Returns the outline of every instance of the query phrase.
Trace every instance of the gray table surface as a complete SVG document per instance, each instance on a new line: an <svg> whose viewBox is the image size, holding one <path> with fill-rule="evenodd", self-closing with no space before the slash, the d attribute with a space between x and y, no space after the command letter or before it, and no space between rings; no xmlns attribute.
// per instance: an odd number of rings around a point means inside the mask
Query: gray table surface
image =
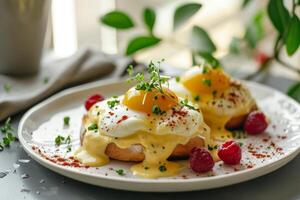
<svg viewBox="0 0 300 200"><path fill-rule="evenodd" d="M143 200L150 199L204 199L236 199L257 200L261 199L266 200L270 199L275 200L296 199L300 199L300 157L299 155L291 162L276 171L264 176L243 183L216 189L201 191L178 193L141 193L116 190L93 186L70 179L55 173L42 166L30 158L23 150L19 143L15 143L9 148L0 153L0 171L13 170L8 175L0 179L0 200L12 200L27 199L31 200L42 199L49 199L63 200L68 199L77 200L82 199L86 200L101 199L120 199L124 200L143 199ZM281 78L269 76L262 82L284 92L293 81ZM18 159L29 159L30 163L20 163L20 166L13 173L14 167L14 163L18 163ZM13 117L13 126L16 128L21 117L21 114ZM29 178L21 178L25 174L29 174Z"/></svg>

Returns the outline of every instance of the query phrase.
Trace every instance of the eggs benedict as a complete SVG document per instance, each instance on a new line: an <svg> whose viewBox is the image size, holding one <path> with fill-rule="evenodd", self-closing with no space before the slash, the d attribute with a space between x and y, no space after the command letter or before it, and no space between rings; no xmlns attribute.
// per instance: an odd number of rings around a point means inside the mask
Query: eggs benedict
<svg viewBox="0 0 300 200"><path fill-rule="evenodd" d="M203 65L199 67L194 67L186 72L186 73L179 78L170 81L170 86L176 94L180 97L189 99L201 109L205 121L211 129L211 135L213 139L223 141L232 138L232 133L227 130L237 129L242 127L247 116L250 112L257 109L255 100L252 97L248 89L240 82L231 78L219 67L212 67L208 65Z"/></svg>
<svg viewBox="0 0 300 200"><path fill-rule="evenodd" d="M115 96L97 103L90 108L83 119L83 130L81 134L81 147L75 152L75 157L85 165L97 167L102 166L108 163L110 159L125 161L139 162L131 167L133 174L149 178L153 178L165 176L170 176L178 173L182 167L179 163L170 160L174 158L180 158L187 157L192 148L205 146L210 143L210 129L204 122L202 114L200 110L195 108L187 99L177 96L167 85L168 78L160 75L159 70L152 62L147 69L151 77L147 80L142 73L134 75L131 67L129 73L133 80L137 81L137 85L131 88L124 94L119 96Z"/></svg>

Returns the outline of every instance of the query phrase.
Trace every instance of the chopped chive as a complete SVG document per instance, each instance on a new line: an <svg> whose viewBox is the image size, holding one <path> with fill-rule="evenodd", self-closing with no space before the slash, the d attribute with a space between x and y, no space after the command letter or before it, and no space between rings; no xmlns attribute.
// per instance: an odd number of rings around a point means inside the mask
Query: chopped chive
<svg viewBox="0 0 300 200"><path fill-rule="evenodd" d="M67 126L69 126L70 121L70 117L69 116L65 116L63 120L64 121L64 125Z"/></svg>
<svg viewBox="0 0 300 200"><path fill-rule="evenodd" d="M60 146L63 142L65 139L65 137L59 135L55 138L55 142L56 146Z"/></svg>
<svg viewBox="0 0 300 200"><path fill-rule="evenodd" d="M43 82L45 84L47 84L49 81L49 77L44 77Z"/></svg>
<svg viewBox="0 0 300 200"><path fill-rule="evenodd" d="M56 146L59 146L63 144L67 144L67 153L71 151L72 150L71 146L72 148L71 141L71 137L70 135L66 137L66 138L60 135L59 135L55 138L55 142Z"/></svg>
<svg viewBox="0 0 300 200"><path fill-rule="evenodd" d="M210 79L205 79L201 82L203 82L203 84L209 87L212 85L210 84L212 84Z"/></svg>
<svg viewBox="0 0 300 200"><path fill-rule="evenodd" d="M204 66L203 69L202 73L205 74L209 72L210 70L211 69L207 66Z"/></svg>
<svg viewBox="0 0 300 200"><path fill-rule="evenodd" d="M210 151L214 150L214 147L209 145L208 146L208 150Z"/></svg>
<svg viewBox="0 0 300 200"><path fill-rule="evenodd" d="M198 102L200 100L200 96L198 95L194 97L194 101Z"/></svg>
<svg viewBox="0 0 300 200"><path fill-rule="evenodd" d="M109 108L113 108L114 107L119 103L120 103L120 101L116 99L112 100L107 101L107 106L108 104ZM113 98L115 98L114 96ZM116 98L117 98L117 97L116 96Z"/></svg>
<svg viewBox="0 0 300 200"><path fill-rule="evenodd" d="M115 171L117 172L116 173L121 176L125 175L124 170L123 169L119 169Z"/></svg>
<svg viewBox="0 0 300 200"><path fill-rule="evenodd" d="M4 87L3 85L4 90L8 93L11 91L12 87L10 84L4 84Z"/></svg>
<svg viewBox="0 0 300 200"><path fill-rule="evenodd" d="M156 114L157 115L162 115L166 112L164 111L163 111L156 105L154 105L152 108L152 113Z"/></svg>
<svg viewBox="0 0 300 200"><path fill-rule="evenodd" d="M67 153L71 152L72 150L71 146L68 146L67 149Z"/></svg>
<svg viewBox="0 0 300 200"><path fill-rule="evenodd" d="M92 124L88 127L88 130L97 130L98 129L98 125L94 123Z"/></svg>
<svg viewBox="0 0 300 200"><path fill-rule="evenodd" d="M187 99L183 100L180 101L181 106L183 106L193 110L197 110L194 106L190 105Z"/></svg>
<svg viewBox="0 0 300 200"><path fill-rule="evenodd" d="M70 144L71 143L71 139L70 135L66 138L65 142L66 144Z"/></svg>
<svg viewBox="0 0 300 200"><path fill-rule="evenodd" d="M168 171L167 170L167 169L165 165L160 165L159 167L159 171L162 172Z"/></svg>

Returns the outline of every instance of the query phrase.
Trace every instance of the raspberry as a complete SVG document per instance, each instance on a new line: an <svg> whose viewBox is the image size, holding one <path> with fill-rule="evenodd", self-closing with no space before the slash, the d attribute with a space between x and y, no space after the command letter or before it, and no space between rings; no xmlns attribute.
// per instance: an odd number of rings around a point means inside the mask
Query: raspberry
<svg viewBox="0 0 300 200"><path fill-rule="evenodd" d="M263 113L259 111L253 111L248 115L246 120L244 124L244 130L249 134L253 135L257 135L257 134L261 133L267 128L268 124L267 120L264 114L265 113Z"/></svg>
<svg viewBox="0 0 300 200"><path fill-rule="evenodd" d="M209 171L213 168L214 164L214 161L212 157L208 151L206 149L202 148L194 147L191 151L189 160L190 166L192 170L198 173L201 173Z"/></svg>
<svg viewBox="0 0 300 200"><path fill-rule="evenodd" d="M103 101L105 99L102 95L97 94L90 96L85 102L85 106L86 110L88 110L96 103L100 101Z"/></svg>
<svg viewBox="0 0 300 200"><path fill-rule="evenodd" d="M235 142L232 140L228 141L227 141L224 143L222 145L219 149L218 151L218 155L221 160L223 160L223 162L229 165L235 165L240 163L241 157L241 150L240 145Z"/></svg>

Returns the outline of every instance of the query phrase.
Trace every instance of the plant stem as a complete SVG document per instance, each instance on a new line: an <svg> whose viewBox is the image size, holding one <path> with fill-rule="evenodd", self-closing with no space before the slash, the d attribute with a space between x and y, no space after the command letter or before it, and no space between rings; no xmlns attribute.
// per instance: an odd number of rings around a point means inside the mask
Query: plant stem
<svg viewBox="0 0 300 200"><path fill-rule="evenodd" d="M272 65L270 65L271 61L275 58L273 57L271 57L267 59L260 67L257 71L251 74L246 76L246 77L243 78L246 80L250 80L252 79L264 71Z"/></svg>
<svg viewBox="0 0 300 200"><path fill-rule="evenodd" d="M282 39L282 35L278 35L278 36L275 43L274 48L273 56L272 56L264 63L260 66L259 70L258 70L252 74L246 76L244 79L249 80L253 79L255 77L260 74L260 73L264 71L269 67L272 60L275 60L282 65L287 68L298 73L300 76L300 70L294 67L280 59L279 55L282 48L284 44Z"/></svg>
<svg viewBox="0 0 300 200"><path fill-rule="evenodd" d="M192 62L193 66L197 65L196 54L193 50L191 53L192 58Z"/></svg>
<svg viewBox="0 0 300 200"><path fill-rule="evenodd" d="M287 68L298 73L300 76L300 70L298 69L297 69L288 63L285 62L278 57L276 57L275 60L282 65L283 65Z"/></svg>
<svg viewBox="0 0 300 200"><path fill-rule="evenodd" d="M280 34L277 38L276 43L275 41L274 52L273 59L274 59L279 63L287 68L296 72L300 75L300 70L298 69L297 69L291 65L282 60L281 59L279 56L281 50L283 46L282 36Z"/></svg>
<svg viewBox="0 0 300 200"><path fill-rule="evenodd" d="M296 7L297 5L296 0L293 0L292 13L294 16L295 14Z"/></svg>

